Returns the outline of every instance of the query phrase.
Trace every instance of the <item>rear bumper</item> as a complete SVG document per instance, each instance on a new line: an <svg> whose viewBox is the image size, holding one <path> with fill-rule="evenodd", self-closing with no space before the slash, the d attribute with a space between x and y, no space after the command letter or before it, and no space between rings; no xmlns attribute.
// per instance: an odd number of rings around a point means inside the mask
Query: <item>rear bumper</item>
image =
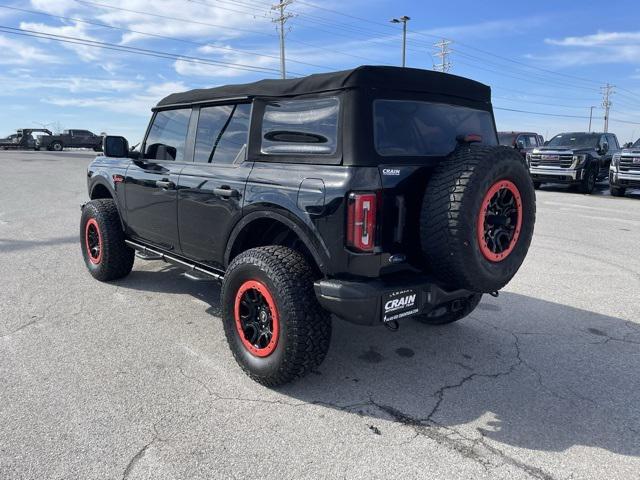
<svg viewBox="0 0 640 480"><path fill-rule="evenodd" d="M530 167L530 173L533 180L541 182L564 183L573 183L581 181L583 169L550 168Z"/></svg>
<svg viewBox="0 0 640 480"><path fill-rule="evenodd" d="M376 325L391 321L429 312L438 306L448 302L469 297L473 293L463 289L450 291L444 289L436 284L432 278L419 275L404 275L400 277L357 281L328 279L316 281L314 287L317 299L322 307L339 317L350 322L362 325Z"/></svg>

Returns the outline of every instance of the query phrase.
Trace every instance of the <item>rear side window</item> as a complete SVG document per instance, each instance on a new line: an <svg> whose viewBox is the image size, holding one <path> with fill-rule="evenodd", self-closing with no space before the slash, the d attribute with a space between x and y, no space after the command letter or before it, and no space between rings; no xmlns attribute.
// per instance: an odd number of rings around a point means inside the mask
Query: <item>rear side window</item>
<svg viewBox="0 0 640 480"><path fill-rule="evenodd" d="M482 145L497 145L497 138L491 114L486 111L448 104L401 100L374 100L374 139L376 151L382 156L445 156L456 148L458 135L479 134L482 138Z"/></svg>
<svg viewBox="0 0 640 480"><path fill-rule="evenodd" d="M170 110L157 112L150 129L145 143L144 158L149 159L183 161L185 145L191 112L191 109L180 109L178 110Z"/></svg>
<svg viewBox="0 0 640 480"><path fill-rule="evenodd" d="M201 108L196 135L195 161L201 163L230 164L245 158L243 154L246 150L250 119L251 104L237 104L233 105L214 106Z"/></svg>
<svg viewBox="0 0 640 480"><path fill-rule="evenodd" d="M262 134L261 153L269 155L310 155L331 155L336 153L337 147L338 123L340 106L338 98L332 98L291 100L269 102L266 106L262 126Z"/></svg>

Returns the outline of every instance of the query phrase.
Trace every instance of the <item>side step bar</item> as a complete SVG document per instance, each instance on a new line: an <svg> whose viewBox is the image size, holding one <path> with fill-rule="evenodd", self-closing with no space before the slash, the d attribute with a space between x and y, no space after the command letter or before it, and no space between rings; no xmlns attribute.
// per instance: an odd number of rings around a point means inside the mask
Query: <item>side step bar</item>
<svg viewBox="0 0 640 480"><path fill-rule="evenodd" d="M218 281L222 281L224 275L201 267L197 265L167 254L158 250L146 246L130 240L125 240L126 244L145 255L174 264L189 271L207 275Z"/></svg>

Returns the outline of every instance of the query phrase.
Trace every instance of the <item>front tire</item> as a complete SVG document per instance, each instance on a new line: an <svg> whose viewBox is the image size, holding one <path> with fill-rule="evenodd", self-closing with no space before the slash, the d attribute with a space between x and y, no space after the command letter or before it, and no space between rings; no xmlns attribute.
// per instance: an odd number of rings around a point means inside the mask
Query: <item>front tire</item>
<svg viewBox="0 0 640 480"><path fill-rule="evenodd" d="M590 194L594 191L597 180L598 173L596 168L590 167L587 173L579 185L579 192L585 194Z"/></svg>
<svg viewBox="0 0 640 480"><path fill-rule="evenodd" d="M610 193L612 196L619 197L623 197L625 194L626 189L623 187L618 187L610 185L609 190L610 188Z"/></svg>
<svg viewBox="0 0 640 480"><path fill-rule="evenodd" d="M255 381L267 386L277 386L296 380L318 367L324 359L329 347L331 332L331 316L318 305L313 288L314 274L306 259L297 251L281 246L268 246L247 250L236 257L231 263L225 275L222 288L222 317L226 338L235 359L244 372Z"/></svg>
<svg viewBox="0 0 640 480"><path fill-rule="evenodd" d="M131 272L134 261L134 250L125 244L125 239L118 211L114 199L99 199L87 203L82 210L80 229L80 235L82 254L87 268L93 277L101 281L110 281L124 277Z"/></svg>
<svg viewBox="0 0 640 480"><path fill-rule="evenodd" d="M56 151L58 152L63 151L63 146L61 142L56 141L51 144L51 150Z"/></svg>
<svg viewBox="0 0 640 480"><path fill-rule="evenodd" d="M414 317L417 321L426 325L443 325L455 322L464 318L473 312L480 302L482 298L483 294L474 294L464 299L459 303L451 302L438 306L430 312L426 314Z"/></svg>

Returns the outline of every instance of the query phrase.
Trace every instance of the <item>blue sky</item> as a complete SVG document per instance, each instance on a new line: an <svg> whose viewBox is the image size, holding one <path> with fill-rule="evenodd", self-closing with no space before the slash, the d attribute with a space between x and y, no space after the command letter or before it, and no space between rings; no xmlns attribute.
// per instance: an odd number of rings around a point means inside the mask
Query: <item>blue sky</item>
<svg viewBox="0 0 640 480"><path fill-rule="evenodd" d="M487 83L492 87L494 107L568 116L546 116L495 109L499 130L534 130L548 137L565 130L585 130L588 125L588 118L590 105L594 107L594 129L603 129L600 86L606 82L616 85L609 129L625 142L640 136L640 1L539 1L534 3L458 1L453 2L353 0L295 0L288 10L294 15L287 24L287 69L292 76L341 69L363 64L399 64L401 51L401 28L387 21L394 16L410 15L407 56L407 66L431 69L436 62L434 42L443 37L452 41L451 72ZM64 128L81 128L127 136L132 143L140 140L148 122L151 107L165 95L177 91L279 76L278 39L267 0L0 0L0 15L0 137L18 128L43 124ZM71 44L9 33L57 35ZM109 50L87 46L86 41L109 44ZM147 55L116 51L123 48L144 50Z"/></svg>

